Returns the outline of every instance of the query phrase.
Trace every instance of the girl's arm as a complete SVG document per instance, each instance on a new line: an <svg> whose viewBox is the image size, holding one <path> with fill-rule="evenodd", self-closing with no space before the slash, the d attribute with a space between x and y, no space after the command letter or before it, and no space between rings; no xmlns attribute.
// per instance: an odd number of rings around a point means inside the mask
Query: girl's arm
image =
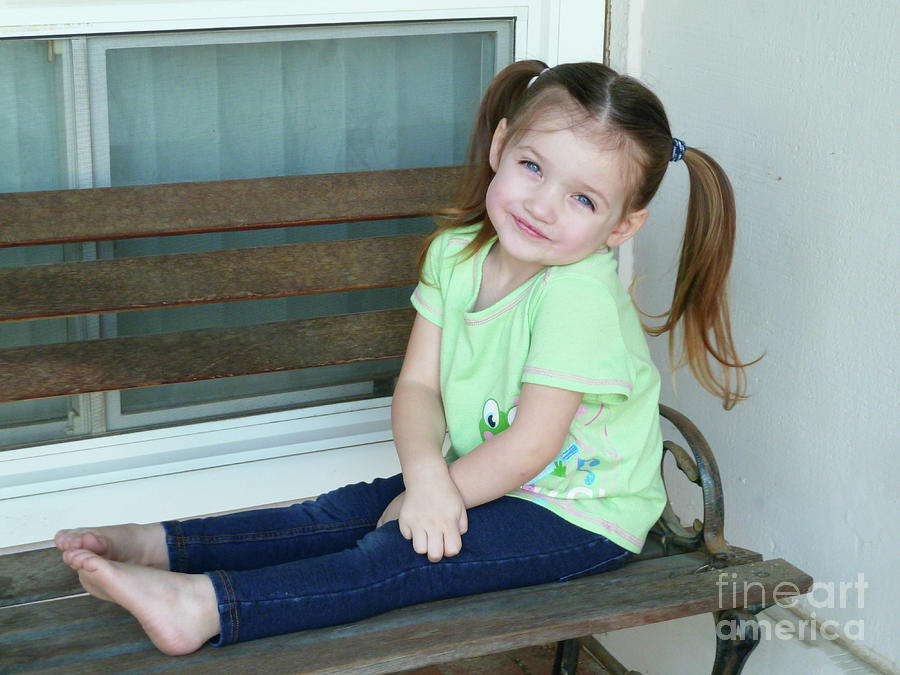
<svg viewBox="0 0 900 675"><path fill-rule="evenodd" d="M467 528L465 505L451 478L441 451L446 431L439 376L441 328L417 314L412 330L408 346L393 397L391 414L394 439L402 469L406 491L390 504L379 521L379 525L395 518L399 520L400 531L407 539L411 539L416 553L427 554L432 561L457 554L461 548L461 535Z"/></svg>
<svg viewBox="0 0 900 675"><path fill-rule="evenodd" d="M494 500L525 484L547 466L558 454L583 398L583 393L546 386L523 383L515 419L509 428L489 439L450 465L450 474L465 503L466 509Z"/></svg>

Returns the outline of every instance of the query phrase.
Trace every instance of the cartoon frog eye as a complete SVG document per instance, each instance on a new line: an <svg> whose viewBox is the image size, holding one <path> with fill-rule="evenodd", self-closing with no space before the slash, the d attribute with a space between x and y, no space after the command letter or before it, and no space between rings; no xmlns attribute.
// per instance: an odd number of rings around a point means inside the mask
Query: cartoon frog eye
<svg viewBox="0 0 900 675"><path fill-rule="evenodd" d="M514 422L517 412L517 406L513 406L508 412L508 423L510 426Z"/></svg>
<svg viewBox="0 0 900 675"><path fill-rule="evenodd" d="M483 420L488 427L495 430L499 424L499 406L496 400L490 399L484 404L483 415Z"/></svg>

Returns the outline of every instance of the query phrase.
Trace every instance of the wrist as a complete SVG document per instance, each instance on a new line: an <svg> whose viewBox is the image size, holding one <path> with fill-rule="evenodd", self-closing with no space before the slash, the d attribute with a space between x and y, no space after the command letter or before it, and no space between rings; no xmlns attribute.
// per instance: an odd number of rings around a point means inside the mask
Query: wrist
<svg viewBox="0 0 900 675"><path fill-rule="evenodd" d="M448 467L441 454L434 457L417 457L414 461L402 462L402 470L403 476L407 489L412 485L416 485L424 483L429 483L433 484L438 481L445 480L450 481L450 476Z"/></svg>

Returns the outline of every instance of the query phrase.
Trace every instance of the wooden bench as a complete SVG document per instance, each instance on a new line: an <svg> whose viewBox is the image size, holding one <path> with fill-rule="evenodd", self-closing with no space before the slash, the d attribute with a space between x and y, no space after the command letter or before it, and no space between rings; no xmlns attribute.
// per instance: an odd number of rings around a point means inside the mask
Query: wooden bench
<svg viewBox="0 0 900 675"><path fill-rule="evenodd" d="M86 596L55 550L45 549L0 557L0 671L74 672L147 671L290 673L388 673L558 641L556 672L574 673L579 637L708 612L733 629L718 632L714 673L737 673L759 637L752 632L753 615L780 598L809 591L812 578L783 560L764 561L758 553L729 546L724 538L722 489L715 460L700 432L682 415L662 405L661 414L680 432L690 451L669 440L665 445L684 473L702 489L704 521L685 528L668 506L643 553L619 571L577 580L412 606L353 624L269 638L174 658L160 654L145 637L137 622L121 608ZM420 217L451 201L459 169L437 168L395 171L0 195L0 246L20 246ZM0 322L408 285L415 282L415 257L425 235L413 232L358 240L353 236L362 226L350 225L350 235L339 240L258 248L64 263L0 269ZM407 308L133 337L116 337L0 350L0 402L370 361L388 364L374 376L376 393L389 393L414 315ZM607 656L609 672L625 673L625 668Z"/></svg>

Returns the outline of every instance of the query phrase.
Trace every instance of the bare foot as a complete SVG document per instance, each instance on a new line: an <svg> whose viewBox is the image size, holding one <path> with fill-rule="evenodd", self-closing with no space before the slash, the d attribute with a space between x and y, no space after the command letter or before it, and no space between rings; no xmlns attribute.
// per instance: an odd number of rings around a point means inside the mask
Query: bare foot
<svg viewBox="0 0 900 675"><path fill-rule="evenodd" d="M145 525L130 524L104 527L84 528L59 531L55 536L56 547L61 551L87 550L110 560L148 566L166 570L170 569L164 529L160 523Z"/></svg>
<svg viewBox="0 0 900 675"><path fill-rule="evenodd" d="M63 560L77 572L83 587L94 597L120 605L135 616L150 639L159 650L168 655L183 655L197 650L208 640L219 633L219 620L217 603L212 583L205 574L183 574L155 569L150 567L112 561L88 550L68 550L63 553Z"/></svg>

